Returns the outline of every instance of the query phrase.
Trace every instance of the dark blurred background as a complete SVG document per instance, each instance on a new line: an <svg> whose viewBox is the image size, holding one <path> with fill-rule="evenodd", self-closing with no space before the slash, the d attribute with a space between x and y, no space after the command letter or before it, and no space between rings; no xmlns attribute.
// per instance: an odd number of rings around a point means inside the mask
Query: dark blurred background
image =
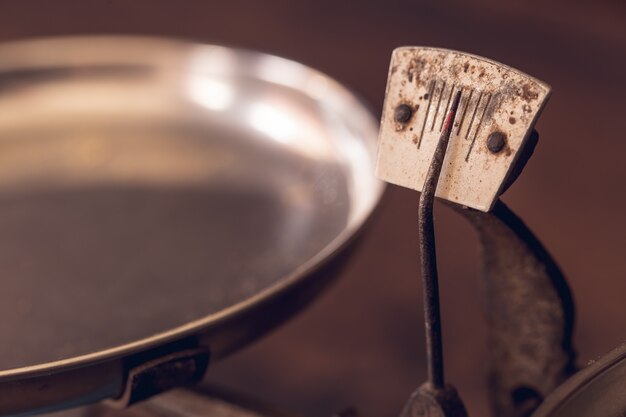
<svg viewBox="0 0 626 417"><path fill-rule="evenodd" d="M578 306L575 339L581 364L626 340L626 283L625 158L626 152L626 4L622 0L532 1L462 0L416 1L401 0L271 1L233 0L227 2L144 0L18 0L0 2L0 39L83 33L121 33L169 36L260 50L297 60L326 72L359 93L379 116L391 50L400 45L426 45L457 49L482 55L516 67L552 85L554 94L537 126L541 136L538 147L521 178L502 198L523 217L559 262L570 282ZM268 337L211 369L209 379L250 393L313 417L323 417L352 404L366 416L396 416L411 391L425 379L423 338L415 222L418 193L390 186L362 245L343 277L314 306ZM485 382L486 343L477 285L477 242L470 227L447 208L436 207L447 374L460 391L472 416L486 415Z"/></svg>

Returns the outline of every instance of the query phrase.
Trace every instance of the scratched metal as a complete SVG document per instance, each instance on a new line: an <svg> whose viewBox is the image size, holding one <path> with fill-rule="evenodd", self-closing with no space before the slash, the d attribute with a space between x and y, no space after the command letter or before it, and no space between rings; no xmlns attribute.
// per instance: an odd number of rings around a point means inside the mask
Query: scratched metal
<svg viewBox="0 0 626 417"><path fill-rule="evenodd" d="M461 101L436 195L447 200L483 211L489 211L497 198L550 93L550 86L510 67L478 56L443 49L419 47L404 47L393 50L382 118L378 152L377 175L384 181L421 191L429 165L455 92L461 90ZM489 136L497 131L505 136L505 143L495 152L487 146ZM397 119L396 112L397 106L409 106L412 111L409 117Z"/></svg>

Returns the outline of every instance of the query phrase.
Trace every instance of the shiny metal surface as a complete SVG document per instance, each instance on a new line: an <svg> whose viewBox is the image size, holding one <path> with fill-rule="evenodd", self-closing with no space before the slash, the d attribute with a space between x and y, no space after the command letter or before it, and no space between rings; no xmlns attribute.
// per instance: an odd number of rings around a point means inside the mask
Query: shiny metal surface
<svg viewBox="0 0 626 417"><path fill-rule="evenodd" d="M350 93L327 76L296 63L270 56L213 46L146 38L88 37L16 42L0 45L0 265L2 289L0 293L0 333L4 336L0 356L0 382L118 357L189 334L204 331L293 284L342 247L364 222L379 198L382 187L373 177L377 124L371 115Z"/></svg>

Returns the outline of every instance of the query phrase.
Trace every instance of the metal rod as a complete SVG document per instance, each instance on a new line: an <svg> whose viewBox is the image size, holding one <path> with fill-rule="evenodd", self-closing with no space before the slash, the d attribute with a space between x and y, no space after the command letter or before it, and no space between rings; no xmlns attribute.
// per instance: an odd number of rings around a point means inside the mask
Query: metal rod
<svg viewBox="0 0 626 417"><path fill-rule="evenodd" d="M419 243L421 255L421 268L423 291L428 375L428 381L434 388L439 389L444 387L444 372L438 280L433 214L433 206L437 185L451 134L456 113L458 109L461 95L461 90L455 94L454 100L446 119L443 130L433 156L420 197L418 212Z"/></svg>

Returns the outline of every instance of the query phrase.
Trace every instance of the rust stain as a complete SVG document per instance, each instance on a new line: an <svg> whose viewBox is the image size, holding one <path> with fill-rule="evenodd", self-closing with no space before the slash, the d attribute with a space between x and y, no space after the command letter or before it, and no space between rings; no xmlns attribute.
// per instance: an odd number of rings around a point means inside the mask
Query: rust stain
<svg viewBox="0 0 626 417"><path fill-rule="evenodd" d="M531 100L536 100L539 96L538 92L534 90L530 84L528 83L527 83L522 86L521 97L524 100L528 102L533 101Z"/></svg>

